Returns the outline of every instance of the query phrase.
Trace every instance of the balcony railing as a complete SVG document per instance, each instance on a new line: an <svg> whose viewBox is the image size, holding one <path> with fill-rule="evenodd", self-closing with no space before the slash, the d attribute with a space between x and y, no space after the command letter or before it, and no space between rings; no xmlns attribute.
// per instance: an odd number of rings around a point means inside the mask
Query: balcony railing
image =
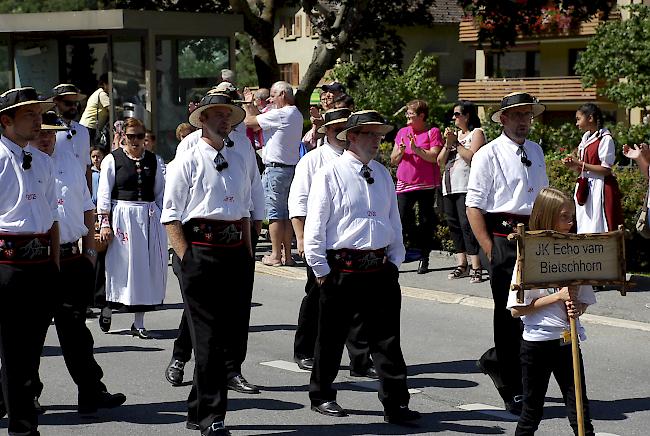
<svg viewBox="0 0 650 436"><path fill-rule="evenodd" d="M536 34L525 36L519 35L517 40L525 41L563 37L576 36L591 36L595 34L597 27L604 21L595 17L588 21L580 23L578 27L572 29L540 32ZM478 39L478 27L473 19L465 17L461 20L459 28L459 41L466 43L477 43ZM619 11L612 11L607 20L620 20L621 16Z"/></svg>
<svg viewBox="0 0 650 436"><path fill-rule="evenodd" d="M492 104L500 102L503 97L509 93L523 91L531 94L544 103L582 102L599 100L595 87L583 88L579 76L560 77L491 79L475 80L463 80L459 81L458 94L460 99L472 101L481 104Z"/></svg>

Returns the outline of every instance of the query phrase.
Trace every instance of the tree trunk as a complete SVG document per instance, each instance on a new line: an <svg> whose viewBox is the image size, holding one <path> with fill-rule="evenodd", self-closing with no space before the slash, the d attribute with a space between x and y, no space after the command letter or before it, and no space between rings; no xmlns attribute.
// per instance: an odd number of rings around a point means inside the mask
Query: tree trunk
<svg viewBox="0 0 650 436"><path fill-rule="evenodd" d="M251 37L251 49L258 79L258 85L261 87L270 88L272 84L281 79L280 69L277 60L273 43L273 34L267 40L261 39L265 43L261 43L256 39Z"/></svg>
<svg viewBox="0 0 650 436"><path fill-rule="evenodd" d="M334 67L338 58L340 57L343 51L340 47L329 44L323 44L320 40L314 51L314 55L310 64L299 85L296 95L296 105L304 115L308 113L310 97L313 91L318 83L328 70Z"/></svg>

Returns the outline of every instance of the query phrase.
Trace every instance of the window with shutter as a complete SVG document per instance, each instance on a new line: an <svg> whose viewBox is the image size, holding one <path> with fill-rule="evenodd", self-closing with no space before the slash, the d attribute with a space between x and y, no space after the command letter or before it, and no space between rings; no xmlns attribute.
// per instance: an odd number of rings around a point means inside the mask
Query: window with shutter
<svg viewBox="0 0 650 436"><path fill-rule="evenodd" d="M291 65L291 78L292 80L288 83L290 83L294 86L298 86L299 84L299 65L298 63L294 63L292 64Z"/></svg>

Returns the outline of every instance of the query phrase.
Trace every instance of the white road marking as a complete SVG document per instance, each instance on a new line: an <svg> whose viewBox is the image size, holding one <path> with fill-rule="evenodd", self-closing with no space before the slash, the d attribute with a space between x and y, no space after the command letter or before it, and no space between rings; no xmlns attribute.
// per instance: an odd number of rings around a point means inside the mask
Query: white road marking
<svg viewBox="0 0 650 436"><path fill-rule="evenodd" d="M596 431L595 436L618 436L620 435L609 433L597 432Z"/></svg>
<svg viewBox="0 0 650 436"><path fill-rule="evenodd" d="M517 421L518 417L506 411L502 408L484 404L476 403L472 403L458 406L459 409L476 412L500 418L501 419L509 421Z"/></svg>
<svg viewBox="0 0 650 436"><path fill-rule="evenodd" d="M296 363L287 361L279 360L264 362L259 363L262 365L294 372L301 373L311 373L311 371L300 369Z"/></svg>
<svg viewBox="0 0 650 436"><path fill-rule="evenodd" d="M409 388L411 389L408 389L409 394L417 394L422 393L422 391L418 389L413 388Z"/></svg>

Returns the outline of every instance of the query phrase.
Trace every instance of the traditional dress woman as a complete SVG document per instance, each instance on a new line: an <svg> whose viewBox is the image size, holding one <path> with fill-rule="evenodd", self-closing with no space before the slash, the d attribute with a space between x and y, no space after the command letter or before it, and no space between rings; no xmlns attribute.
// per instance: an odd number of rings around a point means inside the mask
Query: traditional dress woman
<svg viewBox="0 0 650 436"><path fill-rule="evenodd" d="M97 204L98 212L101 216L101 238L112 239L106 254L106 299L110 307L123 305L136 315L130 333L145 340L150 337L144 326L144 312L152 310L163 302L166 287L168 250L166 234L160 222L160 217L164 187L164 174L153 153L144 149L145 128L141 121L130 117L125 121L122 147L109 154L102 162ZM110 308L104 308L100 317L100 325L105 332L110 328Z"/></svg>

